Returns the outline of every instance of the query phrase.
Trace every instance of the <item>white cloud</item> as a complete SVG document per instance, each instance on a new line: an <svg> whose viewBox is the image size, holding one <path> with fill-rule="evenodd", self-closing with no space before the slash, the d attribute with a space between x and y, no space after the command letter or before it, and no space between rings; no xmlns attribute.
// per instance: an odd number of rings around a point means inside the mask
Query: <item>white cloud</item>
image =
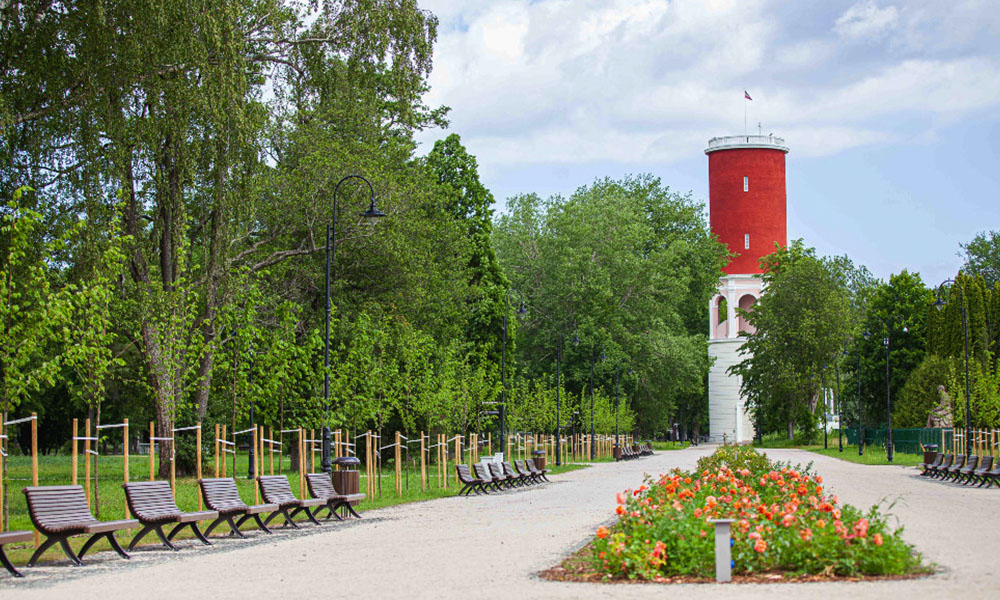
<svg viewBox="0 0 1000 600"><path fill-rule="evenodd" d="M852 5L843 15L837 19L833 29L840 36L849 40L862 40L882 37L896 26L899 21L899 10L894 6L889 6L883 9L878 7L873 0L869 0Z"/></svg>
<svg viewBox="0 0 1000 600"><path fill-rule="evenodd" d="M484 168L550 163L629 162L669 162L701 153L708 138L743 131L743 88L750 90L748 128L762 120L765 132L783 136L795 152L812 156L832 154L855 147L922 139L938 122L975 111L1000 107L1000 55L994 33L997 20L987 6L971 0L961 3L962 14L971 19L978 11L985 16L973 34L986 41L972 52L967 44L933 28L948 24L933 1L919 0L882 8L871 2L855 3L832 24L830 15L811 21L800 12L787 17L765 0L503 0L456 3L440 0L444 9L428 103L452 106L451 123ZM874 40L891 32L893 39L936 37L944 47L939 53L903 44L854 44L858 40ZM890 122L915 116L926 126L923 130L895 130ZM442 134L431 130L419 138L426 146Z"/></svg>

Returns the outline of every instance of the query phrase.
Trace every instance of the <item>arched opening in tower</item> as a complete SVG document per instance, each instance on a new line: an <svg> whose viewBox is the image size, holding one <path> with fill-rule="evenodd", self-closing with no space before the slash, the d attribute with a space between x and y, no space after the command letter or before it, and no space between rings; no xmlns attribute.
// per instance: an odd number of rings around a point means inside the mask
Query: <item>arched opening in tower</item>
<svg viewBox="0 0 1000 600"><path fill-rule="evenodd" d="M750 312L758 299L751 294L746 294L741 297L737 306L743 311ZM746 321L746 317L742 314L739 314L738 319L738 330L739 334L748 333L755 333L755 328Z"/></svg>
<svg viewBox="0 0 1000 600"><path fill-rule="evenodd" d="M716 317L713 324L714 329L713 334L713 339L723 339L728 337L729 333L728 310L728 306L726 298L721 295L717 297L715 304L715 311Z"/></svg>

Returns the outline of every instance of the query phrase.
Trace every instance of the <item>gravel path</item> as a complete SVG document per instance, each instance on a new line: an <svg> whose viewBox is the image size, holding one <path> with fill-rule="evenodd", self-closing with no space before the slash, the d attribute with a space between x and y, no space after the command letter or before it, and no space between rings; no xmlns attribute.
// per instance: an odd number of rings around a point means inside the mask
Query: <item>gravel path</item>
<svg viewBox="0 0 1000 600"><path fill-rule="evenodd" d="M885 498L898 501L893 511L907 526L905 537L940 568L931 578L895 582L744 585L609 585L547 582L535 575L587 542L598 525L612 522L615 492L640 484L644 473L656 474L677 466L689 468L712 447L700 447L618 464L603 464L557 476L552 483L536 488L489 496L441 499L366 512L364 520L269 536L256 535L252 541L220 540L211 548L196 547L189 542L181 552L143 551L126 563L104 552L83 569L60 564L30 569L24 581L0 575L0 598L57 598L148 599L308 597L493 598L661 598L665 597L704 598L841 597L862 598L937 598L957 594L970 598L1000 598L997 562L1000 558L1000 529L995 518L1000 490L971 489L920 479L913 468L861 466L796 450L769 451L771 457L800 463L814 461L827 486L843 500L865 508Z"/></svg>

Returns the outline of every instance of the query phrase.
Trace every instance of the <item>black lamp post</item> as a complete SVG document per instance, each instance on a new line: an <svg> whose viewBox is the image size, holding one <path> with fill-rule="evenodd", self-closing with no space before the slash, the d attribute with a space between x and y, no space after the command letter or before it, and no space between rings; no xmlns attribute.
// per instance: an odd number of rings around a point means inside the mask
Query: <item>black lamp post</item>
<svg viewBox="0 0 1000 600"><path fill-rule="evenodd" d="M889 315L888 318L874 317L883 324L885 335L883 342L885 353L886 375L886 396L887 418L888 441L887 448L887 458L888 462L893 462L893 438L891 413L890 365L889 360L891 349L891 330L893 325L897 322L901 322L903 320L895 315ZM902 330L905 334L908 330L904 325Z"/></svg>
<svg viewBox="0 0 1000 600"><path fill-rule="evenodd" d="M843 452L843 439L842 434L843 430L842 395L841 385L839 375L839 356L838 359L834 364L835 368L835 374L837 389L836 397L838 422L838 452ZM841 355L846 357L848 355L846 347L842 350Z"/></svg>
<svg viewBox="0 0 1000 600"><path fill-rule="evenodd" d="M629 359L623 358L619 363L616 371L615 394L615 447L620 449L619 430L619 409L620 376L624 367L628 366L628 375L633 373Z"/></svg>
<svg viewBox="0 0 1000 600"><path fill-rule="evenodd" d="M574 462L576 461L576 455L575 453L577 448L575 443L576 424L579 419L580 415L580 411L574 411L571 418L571 422L572 426L571 435L573 442L571 442L572 457Z"/></svg>
<svg viewBox="0 0 1000 600"><path fill-rule="evenodd" d="M825 379L825 375L827 366L824 361L821 372L821 386L823 401L824 429L824 450L828 450L828 409L826 396Z"/></svg>
<svg viewBox="0 0 1000 600"><path fill-rule="evenodd" d="M372 224L380 218L387 216L376 207L373 187L370 181L361 175L347 175L336 184L333 196L333 212L332 225L328 225L326 229L326 262L325 285L325 337L324 360L324 424L322 432L322 456L321 467L323 472L331 473L329 413L330 409L329 390L329 343L331 302L330 295L330 278L331 264L335 259L335 243L337 216L337 196L340 185L350 179L359 179L368 185L370 193L369 205L368 209L360 214L368 224Z"/></svg>
<svg viewBox="0 0 1000 600"><path fill-rule="evenodd" d="M855 349L857 353L858 363L856 374L857 381L858 425L858 452L859 456L863 456L863 450L864 442L863 437L862 404L861 373L861 352L856 341L855 344ZM867 339L871 336L870 332L866 330L863 335Z"/></svg>
<svg viewBox="0 0 1000 600"><path fill-rule="evenodd" d="M594 370L597 357L596 352L592 351L591 354L590 373L591 427L590 459L594 461L596 456L595 445L596 440L594 414ZM601 347L600 361L606 359L603 347Z"/></svg>
<svg viewBox="0 0 1000 600"><path fill-rule="evenodd" d="M508 318L510 307L510 296L512 292L516 293L520 298L520 305L515 314L523 315L528 313L524 303L524 297L522 293L510 287L505 295L505 311L503 319L502 338L502 365L501 378L502 382L500 412L500 432L501 448L505 448L506 444L506 381L505 377L506 363L506 349Z"/></svg>
<svg viewBox="0 0 1000 600"><path fill-rule="evenodd" d="M248 474L247 479L254 480L256 476L256 464L255 459L257 440L257 429L255 424L254 395L252 390L253 384L254 366L255 360L251 352L251 359L249 367L248 380L249 409L250 433L250 440L248 456Z"/></svg>
<svg viewBox="0 0 1000 600"><path fill-rule="evenodd" d="M557 394L556 403L556 444L555 448L556 456L556 465L561 467L561 429L560 418L561 402L560 397L561 393L561 362L564 343L564 327L561 327L559 331L557 351L557 371L556 390ZM578 335L574 333L573 343L578 345L580 342Z"/></svg>
<svg viewBox="0 0 1000 600"><path fill-rule="evenodd" d="M957 286L961 297L962 318L964 342L965 374L965 392L966 406L965 417L966 423L965 440L966 458L970 456L972 450L971 439L971 409L969 375L969 346L968 337L967 314L964 299L964 292L961 286ZM956 281L953 279L947 279L939 285L937 292L937 299L934 305L936 309L940 310L944 308L948 301L942 299L941 293L943 286L950 283L953 284L949 289L949 301L950 299L950 291L956 287Z"/></svg>

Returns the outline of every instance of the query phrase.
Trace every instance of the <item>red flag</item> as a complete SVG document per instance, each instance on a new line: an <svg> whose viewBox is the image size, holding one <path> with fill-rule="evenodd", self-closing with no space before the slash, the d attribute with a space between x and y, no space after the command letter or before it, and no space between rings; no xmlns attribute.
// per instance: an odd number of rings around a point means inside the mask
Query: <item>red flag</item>
<svg viewBox="0 0 1000 600"><path fill-rule="evenodd" d="M744 93L746 101L747 100L751 100L752 102L752 99L748 92L745 89Z"/></svg>

